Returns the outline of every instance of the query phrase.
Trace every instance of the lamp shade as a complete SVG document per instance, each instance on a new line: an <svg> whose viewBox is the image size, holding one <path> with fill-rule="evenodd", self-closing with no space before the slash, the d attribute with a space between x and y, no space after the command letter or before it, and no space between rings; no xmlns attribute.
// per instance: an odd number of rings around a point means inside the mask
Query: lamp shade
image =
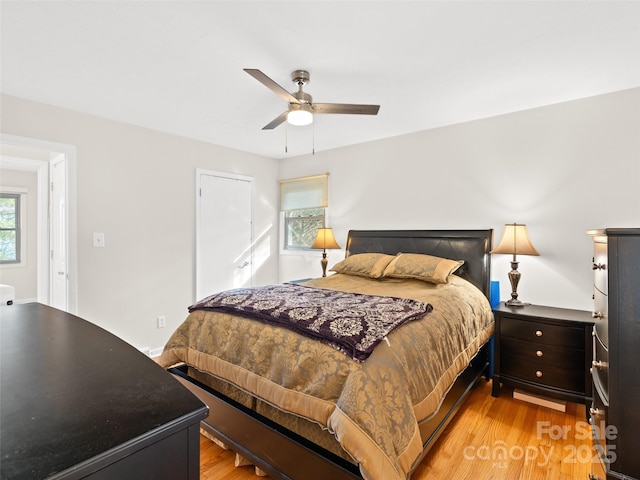
<svg viewBox="0 0 640 480"><path fill-rule="evenodd" d="M529 255L538 256L539 254L530 241L526 226L527 225L514 223L512 224L506 224L502 239L501 240L497 247L492 250L491 253L521 255Z"/></svg>
<svg viewBox="0 0 640 480"><path fill-rule="evenodd" d="M314 242L311 247L313 249L337 249L341 248L337 243L334 237L333 232L331 228L319 228L317 234L316 238Z"/></svg>

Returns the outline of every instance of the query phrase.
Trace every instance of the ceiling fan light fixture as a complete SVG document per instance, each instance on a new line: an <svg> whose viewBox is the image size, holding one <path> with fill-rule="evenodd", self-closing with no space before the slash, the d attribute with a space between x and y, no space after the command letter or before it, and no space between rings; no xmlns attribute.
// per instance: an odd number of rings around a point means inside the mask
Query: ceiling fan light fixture
<svg viewBox="0 0 640 480"><path fill-rule="evenodd" d="M297 126L303 126L311 124L313 121L313 116L312 109L311 105L304 103L300 104L291 104L287 116L287 120L289 124Z"/></svg>

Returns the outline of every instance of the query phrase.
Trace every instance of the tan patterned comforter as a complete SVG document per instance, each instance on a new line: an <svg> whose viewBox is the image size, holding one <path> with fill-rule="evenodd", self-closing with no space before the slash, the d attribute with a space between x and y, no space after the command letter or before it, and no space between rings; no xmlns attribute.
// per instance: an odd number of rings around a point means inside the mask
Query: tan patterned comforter
<svg viewBox="0 0 640 480"><path fill-rule="evenodd" d="M493 318L488 301L476 287L456 276L452 276L448 284L436 285L416 280L378 280L339 274L312 280L307 285L374 295L385 295L415 299L433 304L433 311L422 318L412 321L389 334L388 343L382 342L365 362L356 362L334 348L278 327L224 313L201 311L192 312L169 340L159 361L165 368L182 362L230 382L281 410L313 421L332 432L343 448L359 465L363 477L368 480L405 479L422 452L422 445L418 425L436 413L442 399L457 377L493 332Z"/></svg>

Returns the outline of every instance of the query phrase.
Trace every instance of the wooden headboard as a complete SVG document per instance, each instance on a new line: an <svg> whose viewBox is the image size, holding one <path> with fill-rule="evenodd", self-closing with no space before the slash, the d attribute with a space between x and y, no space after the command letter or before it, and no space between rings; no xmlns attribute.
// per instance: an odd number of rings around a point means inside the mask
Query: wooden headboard
<svg viewBox="0 0 640 480"><path fill-rule="evenodd" d="M485 230L349 230L346 247L346 256L361 253L384 253L394 255L398 253L419 253L457 260L464 260L464 265L455 273L476 285L489 298L491 273L491 257L489 253L492 247L492 241L493 229Z"/></svg>

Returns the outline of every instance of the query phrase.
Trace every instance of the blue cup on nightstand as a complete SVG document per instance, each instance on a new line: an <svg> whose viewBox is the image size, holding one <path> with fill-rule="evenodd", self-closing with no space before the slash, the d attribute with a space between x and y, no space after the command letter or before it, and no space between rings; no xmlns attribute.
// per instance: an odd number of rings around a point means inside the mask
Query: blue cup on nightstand
<svg viewBox="0 0 640 480"><path fill-rule="evenodd" d="M497 308L500 303L500 281L491 281L490 286L490 304L492 309Z"/></svg>

